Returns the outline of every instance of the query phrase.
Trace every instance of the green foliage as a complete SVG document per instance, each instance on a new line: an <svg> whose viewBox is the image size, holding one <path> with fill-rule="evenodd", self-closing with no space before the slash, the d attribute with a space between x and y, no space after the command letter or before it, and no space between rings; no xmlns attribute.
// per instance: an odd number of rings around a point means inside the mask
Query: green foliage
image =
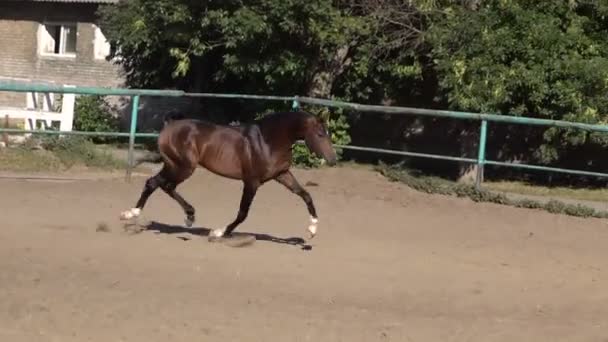
<svg viewBox="0 0 608 342"><path fill-rule="evenodd" d="M111 43L120 45L116 55L120 57L119 62L127 71L128 83L136 87L179 87L192 91L227 91L240 93L307 94L314 89L313 80L318 73L327 72L331 80L350 73L360 77L361 61L353 68L352 59L335 65L335 50L354 45L357 40L370 34L366 17L348 14L330 0L302 0L284 1L280 0L203 2L158 0L135 0L105 7L100 10L100 24ZM346 116L336 112L328 115L328 124L334 143L343 144L350 142ZM305 146L295 145L294 150L294 161L300 165L313 167L321 165L321 160L311 155ZM329 89L342 87L328 80Z"/></svg>
<svg viewBox="0 0 608 342"><path fill-rule="evenodd" d="M428 33L428 41L433 48L432 52L441 91L445 100L452 109L480 112L484 112L601 124L608 121L608 116L605 110L608 106L608 45L605 38L608 33L605 19L606 6L596 2L584 2L555 0L541 1L507 1L492 0L484 2L476 12L456 5L436 18ZM535 157L539 162L548 163L558 161L562 148L580 146L588 143L608 146L606 139L586 132L553 128L545 131L541 145L537 148Z"/></svg>
<svg viewBox="0 0 608 342"><path fill-rule="evenodd" d="M472 185L451 182L437 177L427 177L415 175L398 165L391 166L381 163L376 169L382 174L390 180L400 182L418 191L433 194L438 194L462 197L466 197L476 202L485 202L531 209L541 209L556 214L563 214L571 216L583 217L608 218L608 211L598 211L588 206L567 204L556 200L551 200L545 203L527 199L513 200L502 194L493 193L485 189L478 190Z"/></svg>
<svg viewBox="0 0 608 342"><path fill-rule="evenodd" d="M115 132L119 130L119 119L112 115L103 97L99 96L78 96L75 105L74 129L78 131L95 132ZM92 141L99 142L106 142L112 139L111 138L103 137L95 137Z"/></svg>
<svg viewBox="0 0 608 342"><path fill-rule="evenodd" d="M342 11L329 0L295 0L291 1L267 0L252 2L229 0L214 2L197 2L185 0L134 0L104 7L99 10L100 23L110 42L121 47L115 52L119 62L127 71L128 81L132 86L143 87L176 86L191 90L212 90L237 87L240 92L259 92L287 94L305 93L315 72L332 59L337 46L347 45L366 32L364 17L351 16Z"/></svg>
<svg viewBox="0 0 608 342"><path fill-rule="evenodd" d="M22 144L16 147L5 148L0 150L0 167L2 170L21 171L62 171L77 166L84 166L99 169L104 169L108 170L125 167L126 163L115 158L109 152L101 150L97 147L89 140L83 137L75 136L67 136L63 137L55 136L32 136Z"/></svg>
<svg viewBox="0 0 608 342"><path fill-rule="evenodd" d="M309 168L315 168L321 166L323 162L321 159L311 153L306 146L302 143L303 144L295 144L292 148L292 160L294 164L300 167Z"/></svg>
<svg viewBox="0 0 608 342"><path fill-rule="evenodd" d="M135 87L179 88L189 91L313 95L354 101L494 113L604 124L608 122L608 42L607 1L557 0L536 1L522 0L495 0L473 1L451 0L376 1L368 0L337 1L329 0L272 0L248 1L132 0L101 7L99 24L115 49L115 61L125 68L128 85ZM565 163L577 157L586 165L599 165L598 150L608 147L608 135L551 128L530 139L525 151L510 151L507 143L525 138L525 130L506 128L498 133L506 138L492 148L499 156L535 153L525 161L549 164ZM344 115L333 113L330 125L336 144L349 140ZM453 125L434 126L431 130L454 139L475 134L461 134L469 127ZM295 146L293 156L298 164L317 166L320 160L311 157L303 146ZM403 146L404 135L398 132L392 137L382 137L381 144ZM388 121L379 116L377 121L379 126ZM350 124L356 126L358 121L349 117ZM489 141L498 130L492 127Z"/></svg>
<svg viewBox="0 0 608 342"><path fill-rule="evenodd" d="M12 147L0 149L0 169L7 171L17 171L21 172L28 171L51 171L60 170L64 168L63 164L51 153L47 153L46 151L41 151L22 148L17 148Z"/></svg>

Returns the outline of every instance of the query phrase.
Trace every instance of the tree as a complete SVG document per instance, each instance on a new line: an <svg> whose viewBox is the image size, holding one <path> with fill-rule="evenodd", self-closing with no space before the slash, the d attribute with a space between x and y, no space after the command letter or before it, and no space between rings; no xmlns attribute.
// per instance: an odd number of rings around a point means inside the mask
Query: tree
<svg viewBox="0 0 608 342"><path fill-rule="evenodd" d="M333 80L343 72L348 63L350 45L356 44L358 35L365 32L364 20L347 14L328 0L307 1L301 0L282 1L278 0L246 1L230 0L220 2L177 0L135 0L105 7L100 10L101 25L104 29L110 42L120 47L116 52L129 77L129 84L136 86L174 86L190 90L197 90L239 86L239 90L257 92L264 91L279 94L330 94ZM194 87L196 78L204 80Z"/></svg>
<svg viewBox="0 0 608 342"><path fill-rule="evenodd" d="M435 61L440 89L450 109L593 123L605 123L608 119L605 109L608 104L608 45L605 41L606 33L606 5L601 2L569 2L556 0L534 2L522 1L484 1L477 11L456 7L444 12L429 30L428 41L433 46L432 55ZM608 140L597 135L580 131L549 129L527 146L535 161L547 164L562 161L571 156L567 151L585 145L600 144L606 148ZM523 139L514 129L509 133ZM502 134L510 134L502 129Z"/></svg>
<svg viewBox="0 0 608 342"><path fill-rule="evenodd" d="M367 18L349 12L347 4L339 1L321 0L271 0L249 1L234 0L216 1L162 0L134 0L104 7L99 10L100 24L111 44L117 46L115 55L127 74L127 84L137 87L176 87L187 91L203 92L258 93L281 95L310 95L320 97L331 97L336 87L336 81L352 64L354 51L368 33ZM340 113L327 113L331 128L337 129L335 141L348 144L347 126ZM253 119L253 113L270 109L249 103L246 110L233 110L247 115L224 117L224 121Z"/></svg>
<svg viewBox="0 0 608 342"><path fill-rule="evenodd" d="M301 94L363 102L493 113L600 123L606 122L608 55L608 20L608 5L605 1L449 0L269 0L248 1L132 0L100 9L100 22L127 73L129 85L140 87L175 87L189 91L244 93ZM527 161L549 164L564 163L573 155L587 163L597 163L597 157L580 151L595 151L608 145L602 135L573 131L549 129L536 134L519 128L491 125L492 152L501 159L532 155ZM405 136L413 120L408 118L350 115L354 143L367 145L371 140L384 147L400 148L414 140ZM476 156L478 123L425 119L420 121L428 139L419 145L433 148L439 138L460 141L460 155ZM246 113L260 112L262 107L247 107ZM513 150L513 142L526 141ZM341 114L331 112L335 121Z"/></svg>

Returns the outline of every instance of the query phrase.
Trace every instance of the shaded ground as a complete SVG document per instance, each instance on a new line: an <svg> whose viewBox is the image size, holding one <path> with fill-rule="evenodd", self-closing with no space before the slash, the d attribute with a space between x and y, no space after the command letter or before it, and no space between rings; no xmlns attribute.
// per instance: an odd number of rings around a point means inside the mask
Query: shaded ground
<svg viewBox="0 0 608 342"><path fill-rule="evenodd" d="M258 233L259 240L248 248L234 248L206 242L206 229L224 226L236 215L241 185L200 171L179 190L197 209L197 226L191 230L182 229L183 215L176 203L160 192L153 196L143 214L154 223L142 234L127 234L117 218L119 212L132 206L145 180L141 175L128 185L121 178L46 182L0 179L0 218L0 341L443 341L608 341L608 230L603 220L578 218L418 193L369 171L339 168L313 171L295 171L302 185L310 180L320 185L309 188L321 216L319 233L307 249L297 243L305 234L308 218L303 202L277 184L267 184L259 191L250 216L238 231ZM105 222L110 232L96 232L99 222Z"/></svg>

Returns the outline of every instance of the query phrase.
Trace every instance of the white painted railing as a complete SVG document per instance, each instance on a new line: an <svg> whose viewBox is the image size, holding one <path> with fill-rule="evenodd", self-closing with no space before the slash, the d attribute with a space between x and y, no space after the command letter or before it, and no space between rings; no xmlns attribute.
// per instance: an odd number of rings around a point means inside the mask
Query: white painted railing
<svg viewBox="0 0 608 342"><path fill-rule="evenodd" d="M42 121L40 129L44 130L52 128L54 123L59 123L59 131L72 131L73 127L75 96L74 94L62 94L61 107L60 111L54 111L54 93L36 93L30 92L26 94L26 104L25 108L9 107L0 107L0 123L4 122L7 115L10 120L19 119L23 119L23 128L27 130L34 130L38 129L38 122ZM42 95L42 99L40 102L40 95Z"/></svg>

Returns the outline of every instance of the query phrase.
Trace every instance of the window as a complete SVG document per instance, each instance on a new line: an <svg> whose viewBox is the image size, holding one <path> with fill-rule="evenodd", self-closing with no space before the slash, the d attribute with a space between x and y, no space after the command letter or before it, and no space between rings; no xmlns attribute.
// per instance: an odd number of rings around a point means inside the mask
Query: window
<svg viewBox="0 0 608 342"><path fill-rule="evenodd" d="M41 54L50 55L54 55L75 56L76 52L77 32L77 26L75 23L71 24L48 24L41 25L39 35L39 45Z"/></svg>

